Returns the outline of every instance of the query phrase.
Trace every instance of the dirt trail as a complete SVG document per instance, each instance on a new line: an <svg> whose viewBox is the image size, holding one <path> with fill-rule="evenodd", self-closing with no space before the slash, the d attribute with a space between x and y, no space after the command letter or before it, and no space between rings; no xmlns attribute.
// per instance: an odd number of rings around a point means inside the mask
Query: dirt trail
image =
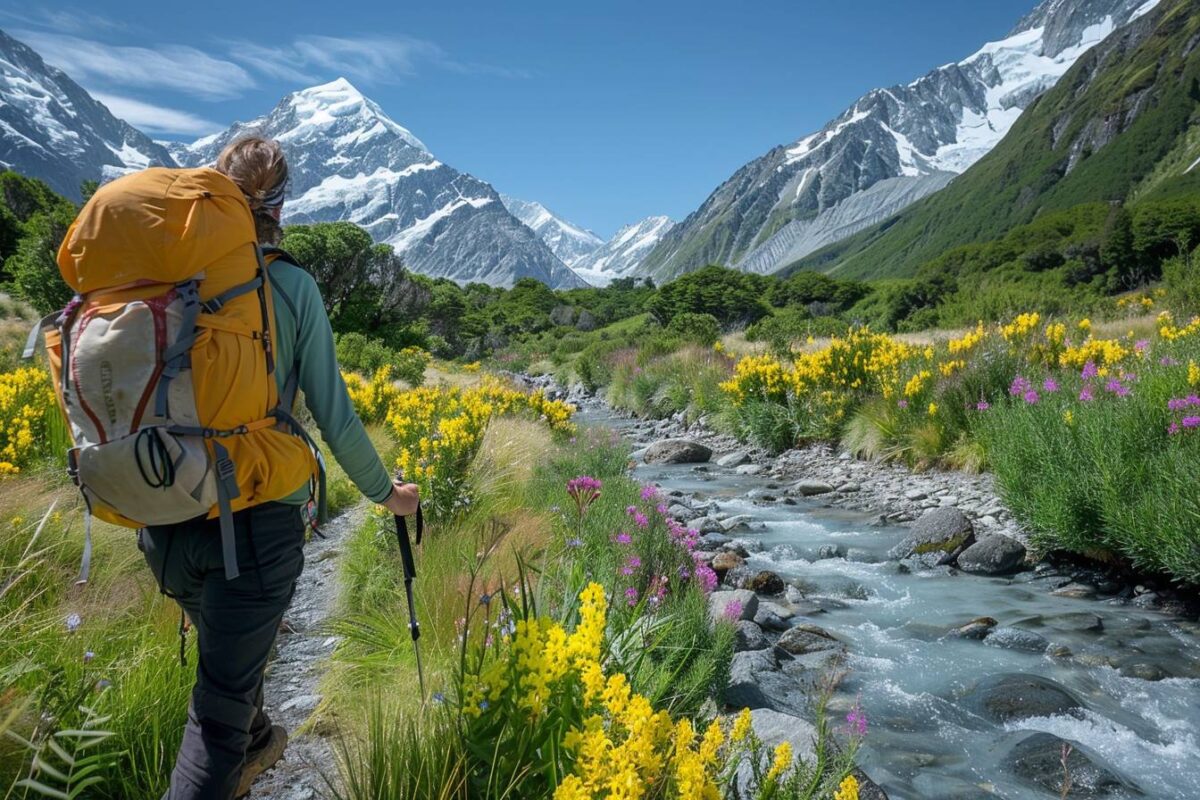
<svg viewBox="0 0 1200 800"><path fill-rule="evenodd" d="M323 775L333 776L336 767L330 739L311 733L296 733L321 702L320 681L337 640L323 629L323 624L333 612L339 592L338 564L345 540L362 522L367 511L366 503L362 503L327 524L325 539L315 537L305 548L305 566L277 642L275 658L268 667L265 678L265 706L272 720L288 729L290 740L283 760L254 784L250 797L256 800L311 800L328 795Z"/></svg>

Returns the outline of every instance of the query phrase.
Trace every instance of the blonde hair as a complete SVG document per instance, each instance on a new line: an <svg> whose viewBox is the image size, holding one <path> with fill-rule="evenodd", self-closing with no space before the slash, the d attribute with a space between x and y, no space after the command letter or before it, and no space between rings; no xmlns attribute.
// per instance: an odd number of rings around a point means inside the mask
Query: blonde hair
<svg viewBox="0 0 1200 800"><path fill-rule="evenodd" d="M288 177L288 168L285 155L276 141L256 136L245 136L234 140L223 149L216 160L215 169L230 178L242 192L253 214L259 242L266 244L277 244L283 234L273 212L281 205Z"/></svg>

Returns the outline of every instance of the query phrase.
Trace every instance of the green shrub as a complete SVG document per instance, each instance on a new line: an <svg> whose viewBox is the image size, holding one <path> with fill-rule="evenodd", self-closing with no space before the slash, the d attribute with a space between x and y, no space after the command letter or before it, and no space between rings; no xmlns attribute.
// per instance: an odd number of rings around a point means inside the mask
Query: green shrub
<svg viewBox="0 0 1200 800"><path fill-rule="evenodd" d="M720 327L717 319L710 314L704 313L685 312L674 316L667 327L669 331L679 335L684 340L707 347L714 345L720 336Z"/></svg>

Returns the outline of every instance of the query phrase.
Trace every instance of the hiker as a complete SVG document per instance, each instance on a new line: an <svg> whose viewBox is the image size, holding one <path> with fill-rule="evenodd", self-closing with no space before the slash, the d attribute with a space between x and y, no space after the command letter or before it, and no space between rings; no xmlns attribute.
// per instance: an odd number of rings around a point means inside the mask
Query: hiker
<svg viewBox="0 0 1200 800"><path fill-rule="evenodd" d="M310 495L305 485L285 497L235 514L238 557L244 566L238 579L226 581L214 520L200 518L179 524L144 528L138 541L163 590L176 598L197 630L199 665L184 737L171 778L170 800L240 797L247 794L255 777L279 760L288 741L285 729L272 723L263 708L263 673L279 627L303 566L305 524L302 512ZM291 365L305 402L335 458L362 493L400 517L414 514L417 506L417 486L392 482L353 408L337 364L331 327L317 285L308 272L278 257L268 267L274 298L276 364ZM259 243L277 245L281 237L280 219L288 173L285 157L277 142L247 136L225 147L214 167L241 188L252 211ZM281 396L289 377L283 369L275 371Z"/></svg>
<svg viewBox="0 0 1200 800"><path fill-rule="evenodd" d="M64 279L79 293L67 308L41 322L57 391L73 433L68 469L85 498L88 515L80 583L86 583L91 555L91 517L132 528L163 593L175 599L197 631L199 661L182 742L170 780L169 800L226 800L247 795L253 779L280 759L288 736L263 710L263 673L302 567L307 510L324 519L324 467L319 450L292 413L298 389L335 458L363 495L401 517L418 512L417 486L392 481L357 417L338 369L331 327L314 278L276 249L289 168L277 142L249 136L228 144L212 169L150 169L118 179L98 189L69 230L57 257Z"/></svg>

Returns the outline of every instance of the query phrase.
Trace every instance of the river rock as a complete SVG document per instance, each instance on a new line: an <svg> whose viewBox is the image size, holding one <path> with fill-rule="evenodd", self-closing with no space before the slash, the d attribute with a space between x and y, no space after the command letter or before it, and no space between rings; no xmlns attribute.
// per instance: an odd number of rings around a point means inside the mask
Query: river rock
<svg viewBox="0 0 1200 800"><path fill-rule="evenodd" d="M752 621L740 620L734 624L735 631L734 652L752 651L767 648L770 644L759 625Z"/></svg>
<svg viewBox="0 0 1200 800"><path fill-rule="evenodd" d="M970 519L958 508L947 506L929 510L918 520L904 540L890 551L889 557L896 560L917 556L936 555L942 563L950 563L963 551L975 543L974 529Z"/></svg>
<svg viewBox="0 0 1200 800"><path fill-rule="evenodd" d="M1128 791L1141 795L1140 791L1108 769L1098 763L1099 757L1076 742L1062 739L1049 733L1037 732L1022 738L1009 752L1005 758L1006 767L1023 780L1048 792L1056 797L1064 794L1064 746L1071 748L1066 757L1066 768L1071 777L1070 798L1101 798L1125 796Z"/></svg>
<svg viewBox="0 0 1200 800"><path fill-rule="evenodd" d="M700 516L692 509L680 503L675 503L670 506L667 511L667 515L678 521L686 523Z"/></svg>
<svg viewBox="0 0 1200 800"><path fill-rule="evenodd" d="M993 628L998 625L998 621L990 617L979 617L959 627L952 630L947 634L948 638L954 638L980 640L985 639Z"/></svg>
<svg viewBox="0 0 1200 800"><path fill-rule="evenodd" d="M816 754L812 745L817 739L817 730L809 723L799 717L769 708L756 708L750 712L750 726L758 738L769 752L785 741L791 744L793 753L797 756L811 762ZM744 759L738 766L735 780L739 797L749 797L754 777L754 772L748 761ZM860 800L868 800L867 796L860 793Z"/></svg>
<svg viewBox="0 0 1200 800"><path fill-rule="evenodd" d="M1048 640L1036 633L1012 627L998 627L991 630L983 641L985 645L1026 652L1037 653L1045 652L1049 646Z"/></svg>
<svg viewBox="0 0 1200 800"><path fill-rule="evenodd" d="M757 475L763 472L764 468L762 465L750 463L738 466L735 470L735 474L742 475Z"/></svg>
<svg viewBox="0 0 1200 800"><path fill-rule="evenodd" d="M702 548L715 550L732 542L732 538L718 533L706 533L701 535L698 544Z"/></svg>
<svg viewBox="0 0 1200 800"><path fill-rule="evenodd" d="M1098 633L1104 630L1103 619L1093 612L1072 612L1056 615L1046 619L1047 623L1054 627L1064 630L1082 631L1092 633Z"/></svg>
<svg viewBox="0 0 1200 800"><path fill-rule="evenodd" d="M718 533L725 532L720 523L720 521L711 516L705 516L691 521L690 526L695 529L701 534Z"/></svg>
<svg viewBox="0 0 1200 800"><path fill-rule="evenodd" d="M745 450L739 450L722 456L716 460L716 464L721 467L728 468L735 468L747 463L751 460L750 456Z"/></svg>
<svg viewBox="0 0 1200 800"><path fill-rule="evenodd" d="M781 577L775 573L768 570L763 570L759 572L746 584L746 588L760 594L769 595L778 595L783 593L785 589L785 584Z"/></svg>
<svg viewBox="0 0 1200 800"><path fill-rule="evenodd" d="M782 632L787 630L791 627L788 621L774 612L765 608L760 603L760 607L756 613L754 618L754 622L764 629L776 632Z"/></svg>
<svg viewBox="0 0 1200 800"><path fill-rule="evenodd" d="M1122 665L1119 670L1120 674L1125 677L1139 679L1153 682L1162 680L1168 676L1166 672L1157 665L1145 662L1130 662Z"/></svg>
<svg viewBox="0 0 1200 800"><path fill-rule="evenodd" d="M1050 592L1054 596L1081 599L1094 599L1097 593L1096 587L1090 584L1076 582L1072 582Z"/></svg>
<svg viewBox="0 0 1200 800"><path fill-rule="evenodd" d="M745 559L737 553L728 551L724 551L717 554L712 561L712 567L714 571L718 573L718 576L722 576L731 570L744 564Z"/></svg>
<svg viewBox="0 0 1200 800"><path fill-rule="evenodd" d="M786 712L802 712L805 699L798 691L799 687L793 679L781 673L779 662L772 649L766 649L740 652L734 654L730 664L730 681L722 697L726 705L738 709L744 708L757 709L765 708Z"/></svg>
<svg viewBox="0 0 1200 800"><path fill-rule="evenodd" d="M1026 556L1026 547L1011 537L1001 534L991 534L983 537L968 547L959 555L957 563L962 570L972 573L990 575L1005 575L1017 571L1023 566Z"/></svg>
<svg viewBox="0 0 1200 800"><path fill-rule="evenodd" d="M785 587L785 599L793 605L805 601L805 595L799 588L790 584Z"/></svg>
<svg viewBox="0 0 1200 800"><path fill-rule="evenodd" d="M790 619L796 615L792 610L778 603L764 600L760 600L760 610L766 611L774 614L782 619Z"/></svg>
<svg viewBox="0 0 1200 800"><path fill-rule="evenodd" d="M720 526L724 532L729 532L739 530L748 530L751 522L753 522L753 517L749 515L736 515L720 521Z"/></svg>
<svg viewBox="0 0 1200 800"><path fill-rule="evenodd" d="M1028 674L1000 674L985 677L978 682L966 698L968 706L977 713L998 723L1005 723L1033 717L1041 717L1069 713L1083 706L1068 690L1051 680Z"/></svg>
<svg viewBox="0 0 1200 800"><path fill-rule="evenodd" d="M844 557L844 552L840 544L829 544L819 547L816 556L816 560L823 560L840 558Z"/></svg>
<svg viewBox="0 0 1200 800"><path fill-rule="evenodd" d="M712 454L711 448L691 440L675 438L656 441L645 450L644 461L649 464L669 464L702 463L709 461Z"/></svg>
<svg viewBox="0 0 1200 800"><path fill-rule="evenodd" d="M753 620L758 608L758 599L754 592L742 589L727 591L717 591L709 595L710 616L715 620Z"/></svg>
<svg viewBox="0 0 1200 800"><path fill-rule="evenodd" d="M826 494L834 491L834 486L827 482L816 480L806 479L800 481L793 485L792 490L795 493L805 497Z"/></svg>
<svg viewBox="0 0 1200 800"><path fill-rule="evenodd" d="M827 650L844 650L844 645L831 634L819 626L806 623L801 623L787 630L778 640L777 645L789 653L796 655L802 655L813 652Z"/></svg>

